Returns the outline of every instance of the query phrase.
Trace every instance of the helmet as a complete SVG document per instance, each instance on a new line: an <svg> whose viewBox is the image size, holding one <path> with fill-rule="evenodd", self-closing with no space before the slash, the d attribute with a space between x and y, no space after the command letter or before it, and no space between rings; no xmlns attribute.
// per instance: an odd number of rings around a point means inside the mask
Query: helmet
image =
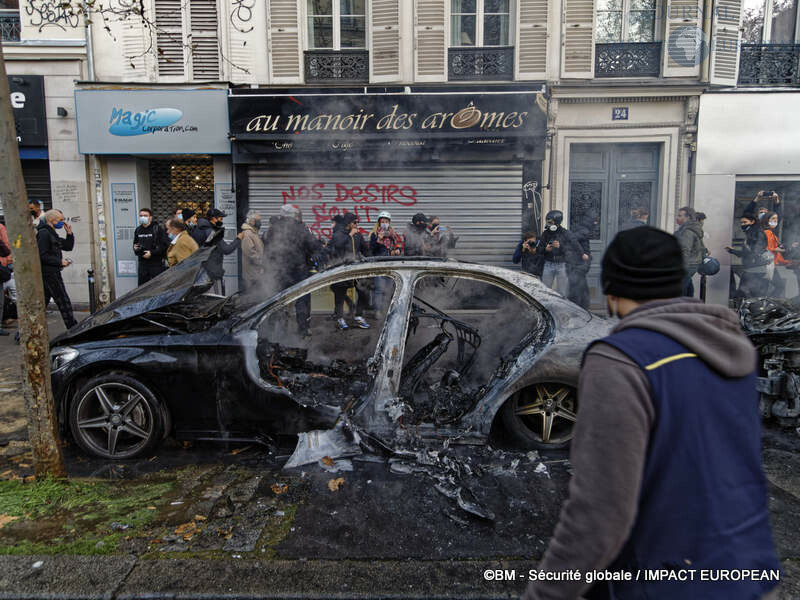
<svg viewBox="0 0 800 600"><path fill-rule="evenodd" d="M697 271L702 275L706 275L708 276L717 274L720 270L720 264L718 260L709 256L704 258L703 263L698 267Z"/></svg>
<svg viewBox="0 0 800 600"><path fill-rule="evenodd" d="M391 221L391 214L387 211L381 211L378 216L378 220L382 219L380 218L385 218Z"/></svg>
<svg viewBox="0 0 800 600"><path fill-rule="evenodd" d="M546 215L545 221L548 222L552 220L553 224L557 225L561 225L563 219L563 215L562 211L558 210L550 210Z"/></svg>

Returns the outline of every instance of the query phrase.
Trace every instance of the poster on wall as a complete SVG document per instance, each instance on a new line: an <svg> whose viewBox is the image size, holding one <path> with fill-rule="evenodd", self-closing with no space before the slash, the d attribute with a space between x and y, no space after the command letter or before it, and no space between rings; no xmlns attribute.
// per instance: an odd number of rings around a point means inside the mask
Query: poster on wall
<svg viewBox="0 0 800 600"><path fill-rule="evenodd" d="M137 258L133 250L133 241L137 218L135 183L115 183L110 186L113 211L114 245L117 277L137 277Z"/></svg>
<svg viewBox="0 0 800 600"><path fill-rule="evenodd" d="M222 220L225 228L225 241L229 243L236 239L237 232L237 223L236 202L235 195L232 189L232 185L229 181L228 183L219 183L215 185L215 207L223 211L227 216ZM237 253L234 252L225 256L223 260L223 267L227 277L238 277L238 272ZM230 293L231 289L226 291Z"/></svg>

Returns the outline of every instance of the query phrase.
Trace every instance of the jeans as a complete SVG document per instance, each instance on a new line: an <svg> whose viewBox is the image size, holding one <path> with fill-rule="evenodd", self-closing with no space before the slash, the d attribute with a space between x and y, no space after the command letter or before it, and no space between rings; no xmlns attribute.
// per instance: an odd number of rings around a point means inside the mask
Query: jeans
<svg viewBox="0 0 800 600"><path fill-rule="evenodd" d="M546 286L556 290L561 294L566 297L568 293L568 279L566 265L565 261L557 263L552 261L545 261L542 277L542 281ZM555 280L557 288L552 287Z"/></svg>

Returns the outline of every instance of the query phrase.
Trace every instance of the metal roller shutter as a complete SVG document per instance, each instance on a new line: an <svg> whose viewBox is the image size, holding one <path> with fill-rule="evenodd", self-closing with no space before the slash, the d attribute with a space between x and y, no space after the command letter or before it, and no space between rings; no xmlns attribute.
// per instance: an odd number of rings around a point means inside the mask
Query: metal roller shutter
<svg viewBox="0 0 800 600"><path fill-rule="evenodd" d="M520 237L522 169L520 164L475 165L451 164L442 166L415 166L399 169L323 170L304 171L272 170L256 167L249 168L249 209L259 211L265 224L278 212L282 204L296 204L302 209L304 222L317 234L329 238L333 216L348 211L358 213L363 233L371 231L381 210L389 210L395 230L403 234L413 214L420 212L438 216L442 224L451 228L459 239L456 248L450 251L450 258L493 265L509 265L514 248Z"/></svg>

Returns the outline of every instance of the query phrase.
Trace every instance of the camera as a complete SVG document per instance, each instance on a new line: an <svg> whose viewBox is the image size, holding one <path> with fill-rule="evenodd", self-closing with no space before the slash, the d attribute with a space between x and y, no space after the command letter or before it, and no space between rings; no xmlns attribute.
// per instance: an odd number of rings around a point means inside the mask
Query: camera
<svg viewBox="0 0 800 600"><path fill-rule="evenodd" d="M775 191L772 191L767 190L763 191L762 197L766 198L771 197L776 194Z"/></svg>

